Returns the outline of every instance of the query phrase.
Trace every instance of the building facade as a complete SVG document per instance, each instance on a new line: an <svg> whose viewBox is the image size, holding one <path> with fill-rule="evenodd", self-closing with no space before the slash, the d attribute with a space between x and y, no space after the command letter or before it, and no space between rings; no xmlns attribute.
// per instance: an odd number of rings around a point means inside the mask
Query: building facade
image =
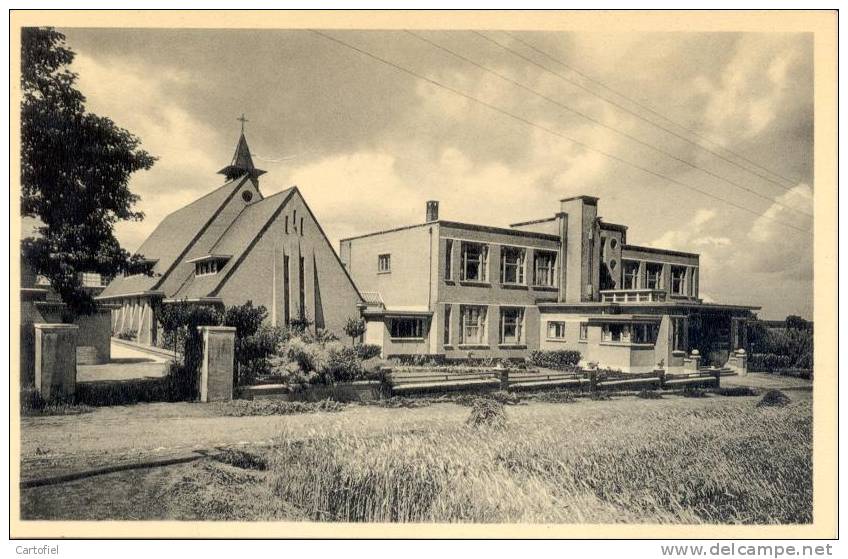
<svg viewBox="0 0 848 559"><path fill-rule="evenodd" d="M705 364L724 365L733 350L744 346L744 322L755 307L703 303L698 292L699 258L697 254L628 245L626 226L604 222L597 214L598 198L582 196L561 200L558 211L551 217L500 228L439 220L437 202L428 202L425 223L341 240L340 258L364 295L367 325L366 342L382 345L384 357L421 354L454 359L473 357L524 358L530 349L566 349L580 351L583 362L634 373L660 365L671 368L683 367L692 350L699 349Z"/></svg>
<svg viewBox="0 0 848 559"><path fill-rule="evenodd" d="M137 251L149 266L148 272L115 278L97 298L117 305L112 314L112 335L126 334L142 344L156 345L159 337L157 308L177 301L222 306L240 305L248 301L267 307L271 325L286 326L293 320L307 319L317 328L329 330L344 338L343 327L348 318L360 316L362 298L315 217L296 186L267 197L260 191L258 178L265 172L255 168L243 133L231 164L220 171L226 178L225 184L166 217Z"/></svg>

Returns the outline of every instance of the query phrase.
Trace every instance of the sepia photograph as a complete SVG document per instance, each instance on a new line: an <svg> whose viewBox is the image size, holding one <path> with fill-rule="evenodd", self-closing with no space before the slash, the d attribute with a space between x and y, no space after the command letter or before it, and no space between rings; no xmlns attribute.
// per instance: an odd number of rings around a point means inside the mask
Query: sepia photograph
<svg viewBox="0 0 848 559"><path fill-rule="evenodd" d="M727 21L707 12L476 12L11 12L12 361L11 366L13 533L105 535L128 521L164 521L131 525L143 537L193 534L244 536L260 521L281 538L340 526L334 537L434 536L439 526L493 527L490 537L520 536L520 528L572 526L549 534L612 536L645 525L662 537L698 533L836 535L836 237L835 66L836 12L731 12Z"/></svg>

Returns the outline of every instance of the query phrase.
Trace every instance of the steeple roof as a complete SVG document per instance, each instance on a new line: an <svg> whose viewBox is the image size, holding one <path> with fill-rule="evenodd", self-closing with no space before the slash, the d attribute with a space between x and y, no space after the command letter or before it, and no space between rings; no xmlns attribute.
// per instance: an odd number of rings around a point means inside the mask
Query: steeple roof
<svg viewBox="0 0 848 559"><path fill-rule="evenodd" d="M254 166L248 145L243 131L242 130L231 164L221 169L218 173L225 175L229 181L244 175L249 175L251 179L256 179L267 171L259 169Z"/></svg>

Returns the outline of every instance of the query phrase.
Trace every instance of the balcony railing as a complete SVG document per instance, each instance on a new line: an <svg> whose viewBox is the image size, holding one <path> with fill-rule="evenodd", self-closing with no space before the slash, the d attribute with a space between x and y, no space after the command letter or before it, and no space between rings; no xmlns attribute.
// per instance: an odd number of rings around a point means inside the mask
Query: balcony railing
<svg viewBox="0 0 848 559"><path fill-rule="evenodd" d="M644 289L627 289L625 290L603 290L599 292L601 297L601 302L622 303L659 302L665 302L667 294L664 290Z"/></svg>

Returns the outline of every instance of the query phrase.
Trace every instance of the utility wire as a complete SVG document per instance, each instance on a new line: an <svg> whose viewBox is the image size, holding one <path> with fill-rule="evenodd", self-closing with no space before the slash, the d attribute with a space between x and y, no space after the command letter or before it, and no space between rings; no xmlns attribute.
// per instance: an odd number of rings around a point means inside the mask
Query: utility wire
<svg viewBox="0 0 848 559"><path fill-rule="evenodd" d="M669 182L697 192L703 195L759 217L763 217L785 226L801 232L809 232L809 230L778 220L773 217L721 197L709 192L667 176L603 151L595 148L552 129L519 116L497 106L482 100L395 63L391 61L318 30L310 29L312 33L409 75L479 104L510 118L553 135L569 141L586 149L600 154L608 158Z"/></svg>
<svg viewBox="0 0 848 559"><path fill-rule="evenodd" d="M748 164L784 181L790 184L789 189L800 181L788 178L757 163L736 152L721 145L717 142L660 113L649 106L634 99L616 90L597 79L586 74L532 44L509 31L503 31L516 41L572 72L587 81L596 85L633 104L654 116L663 120L683 130L701 140L708 143ZM745 170L769 181L769 178L758 173L752 169ZM606 100L595 92L591 93ZM659 126L652 122L654 126Z"/></svg>
<svg viewBox="0 0 848 559"><path fill-rule="evenodd" d="M780 206L791 211L807 217L812 217L812 215L774 199L757 191L690 162L641 139L571 107L539 92L495 70L489 68L413 31L406 30L407 33L428 44L472 65L536 96L630 140L694 169L702 171L710 176L769 202Z"/></svg>
<svg viewBox="0 0 848 559"><path fill-rule="evenodd" d="M651 125L661 129L668 133L717 157L728 163L753 174L767 181L784 190L790 190L792 187L781 184L769 177L740 165L732 160L672 130L646 118L626 107L597 93L577 82L529 58L488 36L476 31L471 31L473 33L551 74L556 76L564 81L593 95ZM512 38L546 57L555 61L567 68L572 69L551 56L529 44L514 35L510 34ZM784 181L793 182L789 179L781 177Z"/></svg>

